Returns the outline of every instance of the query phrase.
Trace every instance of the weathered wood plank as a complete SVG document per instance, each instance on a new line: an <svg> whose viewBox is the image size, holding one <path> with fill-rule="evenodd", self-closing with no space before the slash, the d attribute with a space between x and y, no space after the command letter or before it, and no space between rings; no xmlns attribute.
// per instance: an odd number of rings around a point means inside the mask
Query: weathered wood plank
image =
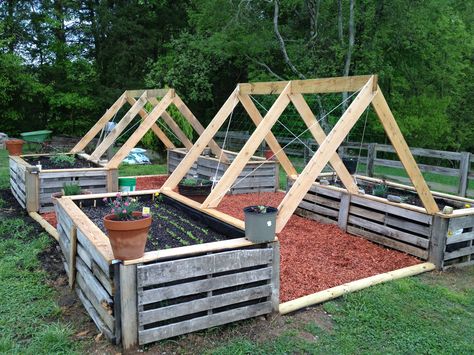
<svg viewBox="0 0 474 355"><path fill-rule="evenodd" d="M338 211L323 207L323 206L318 205L311 203L309 203L304 200L300 202L299 207L325 216L335 217L337 218L339 213Z"/></svg>
<svg viewBox="0 0 474 355"><path fill-rule="evenodd" d="M238 250L202 256L189 259L170 261L157 264L137 266L138 273L137 282L139 287L143 287L193 277L240 269L252 266L268 264L272 258L272 249L251 249L249 250Z"/></svg>
<svg viewBox="0 0 474 355"><path fill-rule="evenodd" d="M348 223L367 229L385 236L415 245L427 249L429 243L428 239L426 239L404 232L397 230L393 228L376 223L367 220L362 218L353 216L349 216Z"/></svg>
<svg viewBox="0 0 474 355"><path fill-rule="evenodd" d="M404 220L392 215L387 215L385 219L385 223L386 225L394 227L398 229L402 229L428 237L429 237L431 233L431 229L429 225L425 225Z"/></svg>
<svg viewBox="0 0 474 355"><path fill-rule="evenodd" d="M141 312L139 314L139 325L144 325L156 322L179 317L190 314L196 313L230 305L241 302L243 302L270 296L271 294L271 285L264 285L256 287L240 290L214 296L204 298L179 304Z"/></svg>
<svg viewBox="0 0 474 355"><path fill-rule="evenodd" d="M359 216L365 218L375 221L379 222L384 223L385 221L386 214L384 213L375 212L372 210L367 209L362 207L358 207L353 205L351 205L349 209L349 213L353 215Z"/></svg>
<svg viewBox="0 0 474 355"><path fill-rule="evenodd" d="M269 313L272 311L272 306L271 301L230 310L185 321L178 323L152 329L143 330L139 332L139 344L141 345L191 332L225 324Z"/></svg>
<svg viewBox="0 0 474 355"><path fill-rule="evenodd" d="M125 266L121 264L120 267L120 291L121 313L122 335L122 342L124 350L128 350L135 347L138 342L138 319L137 296L137 265L131 265Z"/></svg>
<svg viewBox="0 0 474 355"><path fill-rule="evenodd" d="M154 289L145 290L138 294L138 305L144 305L157 302L168 299L206 292L225 287L230 287L270 279L272 275L272 267L267 267L261 269L243 272L229 275L214 277L208 279L196 281Z"/></svg>
<svg viewBox="0 0 474 355"><path fill-rule="evenodd" d="M465 256L470 256L468 255L474 254L474 246L468 246L470 247L461 248L457 250L450 252L445 252L444 257L444 261Z"/></svg>
<svg viewBox="0 0 474 355"><path fill-rule="evenodd" d="M304 201L317 203L318 204L324 205L325 207L329 207L335 209L339 209L340 207L340 201L329 199L319 195L316 195L309 193L305 195L304 200Z"/></svg>
<svg viewBox="0 0 474 355"><path fill-rule="evenodd" d="M338 224L337 220L335 220L325 217L319 215L311 211L306 210L301 208L297 208L295 212L297 215L310 219L323 223L329 224L333 224L337 225Z"/></svg>
<svg viewBox="0 0 474 355"><path fill-rule="evenodd" d="M349 211L351 196L350 194L346 194L341 197L341 199L340 208L338 214L338 224L339 228L345 231L347 227L347 223L349 215Z"/></svg>
<svg viewBox="0 0 474 355"><path fill-rule="evenodd" d="M474 215L469 215L471 216L467 216L455 218L451 218L449 224L449 229L453 231L460 229L469 228L473 228L474 226Z"/></svg>

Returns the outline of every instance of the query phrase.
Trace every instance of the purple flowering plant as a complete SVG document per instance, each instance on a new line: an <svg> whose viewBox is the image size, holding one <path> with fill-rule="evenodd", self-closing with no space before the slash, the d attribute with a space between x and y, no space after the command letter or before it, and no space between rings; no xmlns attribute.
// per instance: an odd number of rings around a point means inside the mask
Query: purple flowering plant
<svg viewBox="0 0 474 355"><path fill-rule="evenodd" d="M104 198L103 201L108 204L111 209L111 213L116 216L116 220L124 221L137 219L135 218L132 213L139 210L139 206L136 200L130 197L124 197L118 192L115 199L110 199Z"/></svg>

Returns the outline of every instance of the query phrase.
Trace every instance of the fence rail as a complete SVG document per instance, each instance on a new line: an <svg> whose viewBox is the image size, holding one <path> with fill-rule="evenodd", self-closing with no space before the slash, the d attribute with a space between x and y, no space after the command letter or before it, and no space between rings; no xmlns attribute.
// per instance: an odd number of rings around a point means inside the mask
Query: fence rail
<svg viewBox="0 0 474 355"><path fill-rule="evenodd" d="M467 196L474 197L474 153L466 152L456 152L418 148L409 148L417 161L420 169L423 173L431 173L450 177L454 180L452 184L441 183L434 181L427 181L431 189L454 194L465 197ZM342 158L358 158L358 162L365 165L365 175L373 177L377 167L394 168L404 169L402 163L398 160L394 148L390 145L374 143L359 143L347 142L337 150ZM295 165L305 165L311 158L318 147L314 139L296 139L292 137L277 137L278 141L284 149L285 153L291 158L296 158L297 162ZM246 131L228 131L225 148L231 150L240 150L250 137L250 133ZM410 184L410 180L403 176L384 174L387 179ZM218 132L215 137L220 144L224 142L225 132ZM266 147L263 142L258 149L262 155Z"/></svg>

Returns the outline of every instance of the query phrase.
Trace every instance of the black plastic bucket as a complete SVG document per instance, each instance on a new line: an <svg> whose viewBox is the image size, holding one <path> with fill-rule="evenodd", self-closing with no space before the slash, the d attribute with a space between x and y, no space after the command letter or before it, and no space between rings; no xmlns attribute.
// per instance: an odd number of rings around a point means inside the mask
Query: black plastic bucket
<svg viewBox="0 0 474 355"><path fill-rule="evenodd" d="M255 208L258 206L249 206L243 209L245 216L245 237L250 241L257 243L273 241L275 238L277 208L269 206L265 206L266 208L266 213L255 212Z"/></svg>
<svg viewBox="0 0 474 355"><path fill-rule="evenodd" d="M355 172L356 174L357 166L357 159L355 158L343 158L342 160L346 168L352 176Z"/></svg>

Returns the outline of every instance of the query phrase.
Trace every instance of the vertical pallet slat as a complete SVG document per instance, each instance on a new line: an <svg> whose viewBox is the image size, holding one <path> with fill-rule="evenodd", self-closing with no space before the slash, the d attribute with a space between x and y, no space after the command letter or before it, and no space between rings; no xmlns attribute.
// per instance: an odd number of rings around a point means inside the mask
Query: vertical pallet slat
<svg viewBox="0 0 474 355"><path fill-rule="evenodd" d="M137 296L137 265L126 265L120 264L120 292L121 314L121 319L122 345L125 350L130 350L138 345L138 319Z"/></svg>

